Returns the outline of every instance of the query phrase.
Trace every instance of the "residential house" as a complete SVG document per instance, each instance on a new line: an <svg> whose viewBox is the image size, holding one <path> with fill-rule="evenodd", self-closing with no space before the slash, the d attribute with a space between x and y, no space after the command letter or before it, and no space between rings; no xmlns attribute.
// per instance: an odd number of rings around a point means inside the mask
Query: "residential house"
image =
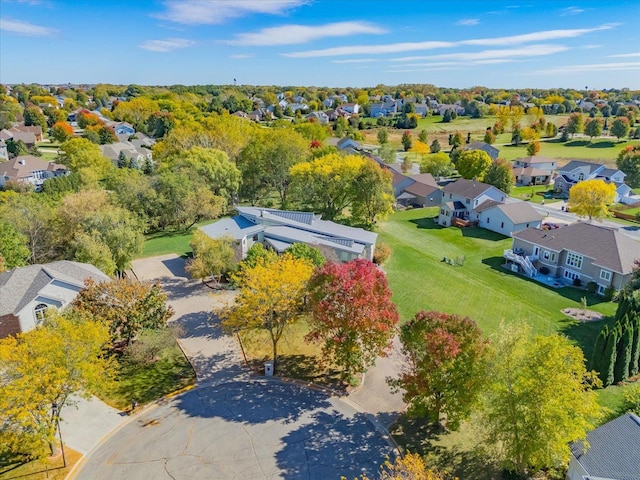
<svg viewBox="0 0 640 480"><path fill-rule="evenodd" d="M481 182L463 179L459 179L454 182L448 184L443 188L442 195L442 201L438 218L438 224L445 227L458 224L463 226L467 222L479 221L479 214L476 209L485 202L490 201L500 203L504 203L507 195L495 187Z"/></svg>
<svg viewBox="0 0 640 480"><path fill-rule="evenodd" d="M122 122L110 121L106 123L109 127L113 128L116 135L125 135L130 136L136 134L135 128L131 124L127 122Z"/></svg>
<svg viewBox="0 0 640 480"><path fill-rule="evenodd" d="M552 179L557 166L557 160L541 156L529 156L527 157L515 159L513 163L513 172L517 185L549 185Z"/></svg>
<svg viewBox="0 0 640 480"><path fill-rule="evenodd" d="M43 141L43 134L42 127L38 125L36 126L30 126L18 125L10 128L9 131L14 133L14 140L19 139L15 137L15 133L21 134L19 133L26 134L32 134L35 140L33 143Z"/></svg>
<svg viewBox="0 0 640 480"><path fill-rule="evenodd" d="M64 260L40 265L32 265L24 267L17 267L9 271L0 273L0 338L31 330L42 321L47 308L64 309L74 300L77 294L84 286L84 282L90 278L98 282L109 281L109 277L92 265L78 262Z"/></svg>
<svg viewBox="0 0 640 480"><path fill-rule="evenodd" d="M615 203L633 203L638 201L632 198L633 194L631 190L624 182L626 174L620 170L608 168L603 165L588 162L573 160L558 170L554 183L554 189L558 192L568 195L571 188L578 183L585 180L598 179L605 181L607 183L614 183L616 187Z"/></svg>
<svg viewBox="0 0 640 480"><path fill-rule="evenodd" d="M343 151L348 149L359 150L361 147L361 143L347 136L345 136L337 142L336 146L337 146L338 150Z"/></svg>
<svg viewBox="0 0 640 480"><path fill-rule="evenodd" d="M281 254L294 243L302 243L331 251L339 261L348 261L357 258L373 259L377 234L363 229L346 226L330 221L322 220L320 215L308 212L289 211L257 207L241 207L237 206L238 215L201 227L202 231L212 238L223 238L228 236L234 240L234 246L238 259L243 259L252 245L259 242Z"/></svg>
<svg viewBox="0 0 640 480"><path fill-rule="evenodd" d="M370 116L373 118L377 118L396 115L398 112L398 102L394 100L389 101L381 103L374 103L370 105Z"/></svg>
<svg viewBox="0 0 640 480"><path fill-rule="evenodd" d="M118 142L111 144L107 144L99 146L103 155L111 160L115 166L117 165L121 153L130 161L134 163L137 168L141 168L147 160L152 160L152 152L149 148L145 148L141 146L137 146L131 141L124 142Z"/></svg>
<svg viewBox="0 0 640 480"><path fill-rule="evenodd" d="M610 480L640 480L640 417L631 413L627 413L589 432L585 441L577 441L570 444L571 456L566 476L567 480L585 480L589 479Z"/></svg>
<svg viewBox="0 0 640 480"><path fill-rule="evenodd" d="M34 147L36 144L36 138L35 133L27 131L28 132L16 131L12 129L4 129L0 131L0 139L5 141L11 140L16 142L21 141L28 147Z"/></svg>
<svg viewBox="0 0 640 480"><path fill-rule="evenodd" d="M609 287L619 291L628 283L636 260L640 258L640 243L616 229L596 225L586 222L578 222L555 230L544 230L529 228L513 234L512 250L504 253L507 260L519 263L518 259L508 258L508 253L528 258L538 271L567 283L575 282L585 285L590 282L597 283L597 293L602 294Z"/></svg>
<svg viewBox="0 0 640 480"><path fill-rule="evenodd" d="M2 139L0 139L0 161L5 161L9 159L9 156L7 147L6 142Z"/></svg>
<svg viewBox="0 0 640 480"><path fill-rule="evenodd" d="M329 123L329 117L325 112L319 111L315 111L317 112L312 112L305 117L310 120L314 121L320 124L324 125Z"/></svg>
<svg viewBox="0 0 640 480"><path fill-rule="evenodd" d="M339 108L343 111L353 115L358 114L360 110L360 106L356 103L343 103Z"/></svg>
<svg viewBox="0 0 640 480"><path fill-rule="evenodd" d="M414 105L415 109L415 113L423 117L427 116L429 112L429 106L425 103L417 103Z"/></svg>
<svg viewBox="0 0 640 480"><path fill-rule="evenodd" d="M334 104L334 100L330 98L329 98L322 100L322 105L327 109L332 108Z"/></svg>
<svg viewBox="0 0 640 480"><path fill-rule="evenodd" d="M474 210L478 215L478 225L483 228L499 233L506 236L511 236L516 232L529 228L541 228L543 216L539 213L527 202L502 203L493 201L486 201Z"/></svg>
<svg viewBox="0 0 640 480"><path fill-rule="evenodd" d="M0 164L0 186L4 186L6 182L29 183L33 185L36 191L40 189L45 180L56 177L68 175L70 173L65 166L53 163L31 155L20 156Z"/></svg>
<svg viewBox="0 0 640 480"><path fill-rule="evenodd" d="M452 112L454 112L459 116L464 114L465 112L464 108L461 105L457 104L440 104L437 106L437 110L440 115L444 115L444 113L448 110Z"/></svg>
<svg viewBox="0 0 640 480"><path fill-rule="evenodd" d="M442 202L442 192L439 186L431 174L419 174L405 175L394 170L390 169L393 173L393 177L394 193L399 204L405 206L424 207L439 206Z"/></svg>
<svg viewBox="0 0 640 480"><path fill-rule="evenodd" d="M487 143L478 141L475 141L465 145L463 148L464 151L471 150L481 150L487 153L492 160L497 160L499 153L499 149Z"/></svg>

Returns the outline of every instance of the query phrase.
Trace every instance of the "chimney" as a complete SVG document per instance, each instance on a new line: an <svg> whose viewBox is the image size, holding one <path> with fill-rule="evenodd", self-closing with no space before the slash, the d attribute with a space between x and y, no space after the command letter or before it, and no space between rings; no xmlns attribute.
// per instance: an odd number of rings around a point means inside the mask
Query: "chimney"
<svg viewBox="0 0 640 480"><path fill-rule="evenodd" d="M21 158L21 159L18 160L18 162L20 165L24 165L26 164L25 160Z"/></svg>

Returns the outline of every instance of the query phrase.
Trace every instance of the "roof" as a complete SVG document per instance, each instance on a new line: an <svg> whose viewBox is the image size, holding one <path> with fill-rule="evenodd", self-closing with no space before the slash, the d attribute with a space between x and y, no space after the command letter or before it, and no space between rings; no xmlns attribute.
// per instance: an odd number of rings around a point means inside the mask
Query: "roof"
<svg viewBox="0 0 640 480"><path fill-rule="evenodd" d="M417 196L424 197L431 195L435 192L439 192L439 187L424 183L419 182L415 182L404 189L404 191Z"/></svg>
<svg viewBox="0 0 640 480"><path fill-rule="evenodd" d="M573 456L587 472L590 478L599 477L620 480L640 480L640 457L639 453L640 439L640 418L633 414L628 413L613 420L588 433L586 441L590 447L585 450L583 441L573 442L570 446Z"/></svg>
<svg viewBox="0 0 640 480"><path fill-rule="evenodd" d="M364 251L365 246L361 243L358 243L353 240L348 238L330 237L287 226L267 226L264 233L265 240L272 244L280 252L295 243L305 243L309 245L325 245L335 249L342 250L353 253L360 254Z"/></svg>
<svg viewBox="0 0 640 480"><path fill-rule="evenodd" d="M253 222L271 225L284 225L331 237L338 237L352 239L360 243L374 245L377 238L377 234L363 229L346 226L331 221L321 220L320 216L310 212L289 211L256 207L236 207L240 215Z"/></svg>
<svg viewBox="0 0 640 480"><path fill-rule="evenodd" d="M27 155L17 157L14 159L0 164L0 176L4 176L15 180L28 177L31 172L40 171L47 171L66 170L65 165L56 164L31 155Z"/></svg>
<svg viewBox="0 0 640 480"><path fill-rule="evenodd" d="M488 190L495 187L478 181L468 180L460 178L454 182L448 184L443 188L443 192L460 195L466 198L475 198L482 194Z"/></svg>
<svg viewBox="0 0 640 480"><path fill-rule="evenodd" d="M518 158L513 161L517 161L529 164L549 163L553 163L557 160L542 156L526 156L528 157Z"/></svg>
<svg viewBox="0 0 640 480"><path fill-rule="evenodd" d="M444 205L446 205L450 210L454 211L461 210L465 210L466 206L462 203L459 201L455 201L453 202L445 202Z"/></svg>
<svg viewBox="0 0 640 480"><path fill-rule="evenodd" d="M439 187L437 183L432 174L428 173L423 173L419 174L415 174L409 175L409 177L417 182L424 184L429 185L436 187Z"/></svg>
<svg viewBox="0 0 640 480"><path fill-rule="evenodd" d="M594 264L606 269L623 274L631 273L636 259L640 259L640 243L621 233L617 229L600 226L585 222L579 222L551 231L547 231L530 228L513 234L513 237L543 246L555 251L567 250L592 258Z"/></svg>
<svg viewBox="0 0 640 480"><path fill-rule="evenodd" d="M0 316L8 314L16 314L37 296L39 292L55 279L82 288L86 279L91 278L101 281L108 281L109 277L92 265L73 261L62 260L46 264L41 264L15 268L7 272L0 273Z"/></svg>
<svg viewBox="0 0 640 480"><path fill-rule="evenodd" d="M264 231L265 227L262 225L258 225L248 220L240 215L238 215L231 218L226 218L198 228L212 238L219 238L228 235L232 237L236 240L240 240L246 236L255 234Z"/></svg>
<svg viewBox="0 0 640 480"><path fill-rule="evenodd" d="M559 169L559 172L571 172L577 168L586 167L589 174L593 173L597 169L602 167L602 165L589 162L581 161L577 160L573 160L568 163Z"/></svg>
<svg viewBox="0 0 640 480"><path fill-rule="evenodd" d="M498 153L499 153L499 149L487 143L478 141L474 141L464 146L463 150L481 150L486 152L493 158L497 157Z"/></svg>
<svg viewBox="0 0 640 480"><path fill-rule="evenodd" d="M500 211L510 220L516 225L533 222L541 221L543 217L527 202L517 202L505 204L495 202L497 204L491 205L484 210L496 209Z"/></svg>
<svg viewBox="0 0 640 480"><path fill-rule="evenodd" d="M541 169L533 167L514 167L513 172L515 176L523 175L532 177L535 176L548 176L552 171L549 169Z"/></svg>

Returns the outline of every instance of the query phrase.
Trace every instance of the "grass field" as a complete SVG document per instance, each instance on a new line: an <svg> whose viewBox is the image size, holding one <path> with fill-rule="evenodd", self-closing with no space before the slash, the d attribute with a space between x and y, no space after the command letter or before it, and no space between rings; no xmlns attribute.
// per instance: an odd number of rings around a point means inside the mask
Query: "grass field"
<svg viewBox="0 0 640 480"><path fill-rule="evenodd" d="M4 457L0 454L0 480L18 479L39 480L64 480L67 476L75 464L82 458L82 454L68 447L65 447L66 468L64 465L61 452L56 456L52 458L46 458L25 463L23 463L10 457Z"/></svg>
<svg viewBox="0 0 640 480"><path fill-rule="evenodd" d="M210 220L197 223L195 226L188 230L160 232L155 232L147 235L143 246L143 250L139 258L156 256L171 253L175 253L182 256L191 254L192 250L189 244L196 228L214 222Z"/></svg>

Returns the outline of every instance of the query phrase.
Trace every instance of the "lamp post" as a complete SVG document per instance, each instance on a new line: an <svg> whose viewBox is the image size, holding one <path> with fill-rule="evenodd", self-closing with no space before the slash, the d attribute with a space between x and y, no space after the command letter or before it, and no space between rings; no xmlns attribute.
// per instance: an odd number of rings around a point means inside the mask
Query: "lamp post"
<svg viewBox="0 0 640 480"><path fill-rule="evenodd" d="M52 414L54 419L56 423L56 427L59 437L62 456L63 462L63 468L66 467L66 460L64 446L62 438L60 426L59 421L59 416L58 405L55 401L52 405Z"/></svg>

